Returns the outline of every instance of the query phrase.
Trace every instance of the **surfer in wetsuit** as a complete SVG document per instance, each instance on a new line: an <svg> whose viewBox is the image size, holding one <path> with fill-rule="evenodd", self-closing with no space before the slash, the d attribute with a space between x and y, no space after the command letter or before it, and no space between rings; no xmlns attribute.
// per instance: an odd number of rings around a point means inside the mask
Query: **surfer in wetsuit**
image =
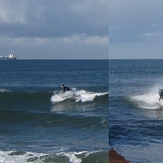
<svg viewBox="0 0 163 163"><path fill-rule="evenodd" d="M70 91L71 89L69 87L65 86L63 84L61 85L63 92Z"/></svg>
<svg viewBox="0 0 163 163"><path fill-rule="evenodd" d="M162 98L163 100L163 89L159 89L159 96L160 94L159 102Z"/></svg>

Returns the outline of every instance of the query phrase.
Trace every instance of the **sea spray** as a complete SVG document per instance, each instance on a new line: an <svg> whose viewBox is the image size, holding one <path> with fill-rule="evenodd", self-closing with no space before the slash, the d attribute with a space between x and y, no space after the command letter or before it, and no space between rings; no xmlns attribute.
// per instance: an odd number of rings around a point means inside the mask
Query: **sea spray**
<svg viewBox="0 0 163 163"><path fill-rule="evenodd" d="M130 101L131 101L139 107L141 108L148 109L158 109L162 107L163 107L163 102L161 101L159 101L159 97L157 93L144 93L146 94L138 95L131 96L129 97Z"/></svg>
<svg viewBox="0 0 163 163"><path fill-rule="evenodd" d="M104 93L98 92L99 93L83 90L78 90L74 89L73 91L68 91L64 93L63 92L59 92L59 93L55 91L50 100L52 101L50 102L56 103L61 102L68 99L72 99L76 102L85 102L92 101L97 97L103 96L108 94L108 92L102 92Z"/></svg>

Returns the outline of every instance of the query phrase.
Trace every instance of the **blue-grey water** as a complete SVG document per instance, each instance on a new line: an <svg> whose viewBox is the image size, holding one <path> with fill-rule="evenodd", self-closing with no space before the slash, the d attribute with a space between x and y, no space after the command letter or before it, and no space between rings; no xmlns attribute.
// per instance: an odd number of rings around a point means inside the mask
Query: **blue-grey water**
<svg viewBox="0 0 163 163"><path fill-rule="evenodd" d="M60 163L93 163L98 161L101 163L107 162L108 140L108 60L18 60L10 61L4 60L0 62L0 163L24 163L28 162L41 163ZM63 93L61 89L61 84L64 84L72 89L72 91Z"/></svg>
<svg viewBox="0 0 163 163"><path fill-rule="evenodd" d="M116 149L118 153L121 153L125 158L133 163L155 163L153 162L161 163L163 159L162 151L163 141L163 100L159 101L158 89L163 88L163 60L110 60L109 63L109 137L110 137L109 141L110 147Z"/></svg>

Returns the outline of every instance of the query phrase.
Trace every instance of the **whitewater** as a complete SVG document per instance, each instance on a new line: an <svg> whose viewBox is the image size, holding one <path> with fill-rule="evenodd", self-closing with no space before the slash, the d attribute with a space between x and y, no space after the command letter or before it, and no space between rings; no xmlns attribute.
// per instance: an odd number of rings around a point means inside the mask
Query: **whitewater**
<svg viewBox="0 0 163 163"><path fill-rule="evenodd" d="M108 94L108 92L99 93L83 90L77 90L76 88L72 88L72 91L68 91L63 93L64 92L59 91L61 92L55 91L53 96L51 97L51 101L55 103L60 102L61 102L68 99L72 99L76 102L84 102L93 101L96 97L103 96Z"/></svg>

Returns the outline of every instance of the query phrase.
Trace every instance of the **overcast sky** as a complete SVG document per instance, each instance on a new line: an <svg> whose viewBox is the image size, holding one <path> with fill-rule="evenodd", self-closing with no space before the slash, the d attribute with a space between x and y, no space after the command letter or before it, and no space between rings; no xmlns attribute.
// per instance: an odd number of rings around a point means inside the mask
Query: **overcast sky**
<svg viewBox="0 0 163 163"><path fill-rule="evenodd" d="M119 59L123 58L128 59L132 58L137 59L155 59L153 58L163 59L163 0L110 0L109 3L109 59Z"/></svg>
<svg viewBox="0 0 163 163"><path fill-rule="evenodd" d="M0 55L7 55L13 52L20 59L107 59L108 57L108 0L0 0Z"/></svg>

